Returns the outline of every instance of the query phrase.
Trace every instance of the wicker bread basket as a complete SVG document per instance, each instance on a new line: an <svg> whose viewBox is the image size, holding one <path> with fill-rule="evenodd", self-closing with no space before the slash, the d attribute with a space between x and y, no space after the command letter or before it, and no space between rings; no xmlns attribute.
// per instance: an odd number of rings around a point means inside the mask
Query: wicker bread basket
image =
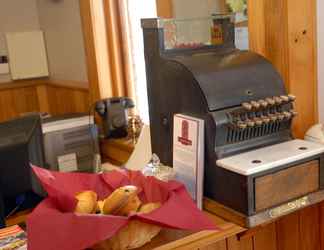
<svg viewBox="0 0 324 250"><path fill-rule="evenodd" d="M133 220L124 228L120 231L114 236L108 240L98 243L91 249L96 250L118 250L133 249L138 248L150 242L154 237L158 235L161 230L159 226L149 224L141 222L137 220Z"/></svg>

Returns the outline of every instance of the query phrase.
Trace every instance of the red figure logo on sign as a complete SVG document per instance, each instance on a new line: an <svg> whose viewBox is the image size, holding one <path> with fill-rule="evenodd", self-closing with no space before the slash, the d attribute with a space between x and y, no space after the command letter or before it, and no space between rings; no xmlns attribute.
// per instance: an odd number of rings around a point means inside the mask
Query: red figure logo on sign
<svg viewBox="0 0 324 250"><path fill-rule="evenodd" d="M190 146L192 145L192 141L190 140L189 139L189 122L185 120L182 121L181 133L181 137L178 137L178 141L182 144L185 145Z"/></svg>

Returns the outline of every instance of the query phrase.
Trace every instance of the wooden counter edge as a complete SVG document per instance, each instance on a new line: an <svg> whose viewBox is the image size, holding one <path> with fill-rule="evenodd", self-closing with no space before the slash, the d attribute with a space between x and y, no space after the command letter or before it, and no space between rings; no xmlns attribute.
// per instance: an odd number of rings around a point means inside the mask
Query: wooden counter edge
<svg viewBox="0 0 324 250"><path fill-rule="evenodd" d="M204 231L198 232L180 239L170 243L168 243L162 246L153 249L159 250L182 249L188 249L188 248L190 244L190 249L200 247L204 247L225 239L231 237L240 233L246 231L246 229L232 223L229 223L229 226L225 228L221 228L220 231Z"/></svg>

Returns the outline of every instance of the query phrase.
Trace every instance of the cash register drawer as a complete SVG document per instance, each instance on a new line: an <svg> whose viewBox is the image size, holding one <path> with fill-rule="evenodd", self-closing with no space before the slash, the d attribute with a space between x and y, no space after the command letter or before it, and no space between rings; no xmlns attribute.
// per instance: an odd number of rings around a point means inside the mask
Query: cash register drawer
<svg viewBox="0 0 324 250"><path fill-rule="evenodd" d="M272 207L315 191L319 189L319 161L315 160L280 171L265 176L259 177L255 179L255 208L256 212Z"/></svg>

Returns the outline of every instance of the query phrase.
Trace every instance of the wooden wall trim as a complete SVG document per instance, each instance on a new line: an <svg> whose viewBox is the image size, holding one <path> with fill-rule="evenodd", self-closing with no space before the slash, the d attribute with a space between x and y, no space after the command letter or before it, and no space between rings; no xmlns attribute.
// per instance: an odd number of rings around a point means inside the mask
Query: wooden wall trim
<svg viewBox="0 0 324 250"><path fill-rule="evenodd" d="M36 87L37 96L39 107L39 111L45 113L49 113L50 111L49 98L48 89L46 85L39 85L37 86Z"/></svg>
<svg viewBox="0 0 324 250"><path fill-rule="evenodd" d="M74 81L59 80L41 79L35 79L33 80L23 80L15 81L0 83L0 92L1 90L18 89L16 88L30 87L44 85L49 85L55 87L69 89L82 91L86 92L90 92L88 87L78 86L78 82ZM87 83L82 82L81 84L83 85L87 85Z"/></svg>
<svg viewBox="0 0 324 250"><path fill-rule="evenodd" d="M163 18L172 18L174 17L173 10L173 5L172 0L156 0L157 16Z"/></svg>

